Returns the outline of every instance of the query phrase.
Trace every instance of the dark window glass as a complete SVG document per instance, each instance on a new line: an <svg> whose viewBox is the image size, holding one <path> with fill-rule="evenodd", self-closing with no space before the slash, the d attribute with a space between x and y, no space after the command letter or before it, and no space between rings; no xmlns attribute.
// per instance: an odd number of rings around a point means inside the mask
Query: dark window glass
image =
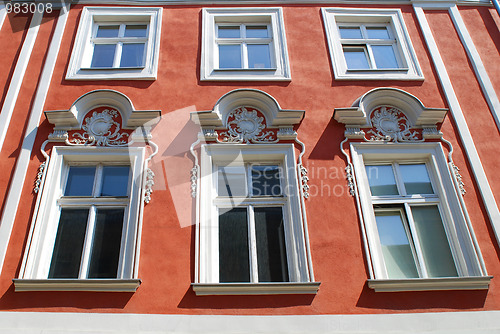
<svg viewBox="0 0 500 334"><path fill-rule="evenodd" d="M252 186L253 196L279 196L283 193L281 191L280 178L280 170L279 166L252 165Z"/></svg>
<svg viewBox="0 0 500 334"><path fill-rule="evenodd" d="M90 167L76 166L71 166L69 170L68 177L67 181L64 196L92 196L93 187L96 168L95 166Z"/></svg>
<svg viewBox="0 0 500 334"><path fill-rule="evenodd" d="M103 166L102 184L100 196L127 196L128 192L129 172L130 169L129 166Z"/></svg>
<svg viewBox="0 0 500 334"><path fill-rule="evenodd" d="M91 65L92 68L109 68L113 67L114 55L115 55L116 45L114 44L94 44L94 50Z"/></svg>
<svg viewBox="0 0 500 334"><path fill-rule="evenodd" d="M88 278L116 278L120 253L124 213L124 209L98 209L96 216L96 223L90 261L90 266L88 274Z"/></svg>
<svg viewBox="0 0 500 334"><path fill-rule="evenodd" d="M62 209L59 222L48 278L78 278L81 259L86 230L88 215L88 209Z"/></svg>
<svg viewBox="0 0 500 334"><path fill-rule="evenodd" d="M254 213L255 217L258 269L259 282L289 282L283 221L282 209L278 207L270 207L268 208L255 208Z"/></svg>
<svg viewBox="0 0 500 334"><path fill-rule="evenodd" d="M248 243L248 231L247 210L243 208L238 208L234 209L219 209L219 282L250 282L249 250Z"/></svg>

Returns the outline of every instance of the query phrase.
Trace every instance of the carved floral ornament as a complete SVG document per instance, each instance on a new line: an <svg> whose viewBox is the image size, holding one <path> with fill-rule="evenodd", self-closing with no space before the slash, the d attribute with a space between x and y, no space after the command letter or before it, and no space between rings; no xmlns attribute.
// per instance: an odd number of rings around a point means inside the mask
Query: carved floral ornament
<svg viewBox="0 0 500 334"><path fill-rule="evenodd" d="M229 113L227 119L227 131L221 131L219 134L222 139L221 142L246 143L268 143L277 141L276 133L274 131L267 129L267 126L264 115L257 109L250 107L239 107Z"/></svg>

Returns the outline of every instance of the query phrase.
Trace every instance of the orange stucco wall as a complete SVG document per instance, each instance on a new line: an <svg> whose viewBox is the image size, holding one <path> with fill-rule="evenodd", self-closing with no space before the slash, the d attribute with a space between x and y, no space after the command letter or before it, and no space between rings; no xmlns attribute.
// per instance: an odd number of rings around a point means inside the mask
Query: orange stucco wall
<svg viewBox="0 0 500 334"><path fill-rule="evenodd" d="M343 173L346 163L339 146L344 137L344 126L331 119L335 108L351 106L356 99L371 89L378 87L393 87L402 89L416 96L428 107L443 108L447 105L412 7L404 5L401 10L424 76L425 81L334 81L320 6L283 6L292 76L292 82L199 82L201 34L201 8L197 6L175 6L163 8L158 79L154 81L69 81L64 79L71 53L82 6L76 5L70 12L44 110L66 110L80 95L95 89L114 89L128 95L137 110L161 110L164 119L156 130L154 139L160 146L159 155L153 161L156 182L151 203L145 207L140 258L139 275L143 282L136 293L44 292L15 293L11 279L17 277L25 246L32 212L36 198L32 190L38 166L42 160L38 150L53 128L43 117L39 129L3 271L0 277L0 310L204 314L333 314L415 312L500 309L498 278L493 278L489 291L448 291L377 293L367 287L367 268L355 200L349 195ZM233 296L196 297L190 287L194 274L194 226L180 224L180 214L172 188L185 183L185 193L189 196L189 173L192 163L185 153L195 138L196 127L189 121L189 111L210 110L221 96L235 88L256 88L272 95L283 109L297 109L307 111L298 131L299 138L307 145L304 162L310 173L311 198L306 201L312 256L316 279L322 283L317 295ZM433 12L426 14L453 82L494 192L500 194L500 181L494 173L499 161L498 154L491 154L499 144L498 132L447 12ZM448 115L440 130L453 145L455 162L461 169L467 192L465 199L489 274L500 277L499 251L452 118ZM15 112L17 116L11 127L12 131L1 154L4 173L0 177L0 195L5 194L20 142L54 20L48 20L43 24ZM484 59L495 86L500 85L498 68L493 63L498 56L490 48L499 44L491 9L467 7L461 11ZM174 142L178 133L189 139L181 143ZM5 34L13 34L5 26L0 32L0 42ZM191 203L187 202L185 209L189 212ZM0 85L3 79L3 69L0 74ZM477 25L482 27L476 31L472 28Z"/></svg>

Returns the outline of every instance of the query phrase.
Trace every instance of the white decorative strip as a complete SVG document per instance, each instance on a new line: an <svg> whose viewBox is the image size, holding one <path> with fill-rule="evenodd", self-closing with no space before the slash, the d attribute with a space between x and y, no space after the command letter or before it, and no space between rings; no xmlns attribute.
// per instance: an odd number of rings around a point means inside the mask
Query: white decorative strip
<svg viewBox="0 0 500 334"><path fill-rule="evenodd" d="M0 151L2 150L6 135L21 86L31 55L39 29L43 15L43 11L34 13L20 53L9 86L0 114Z"/></svg>
<svg viewBox="0 0 500 334"><path fill-rule="evenodd" d="M494 232L498 243L500 244L500 212L487 178L466 121L459 102L454 90L449 76L424 12L423 4L415 4L414 9L425 39L437 72L452 114L456 124L460 138L463 144L482 198Z"/></svg>
<svg viewBox="0 0 500 334"><path fill-rule="evenodd" d="M66 7L62 7L53 35L49 48L44 66L35 97L25 135L15 169L10 188L9 188L4 208L0 222L0 274L2 269L5 256L16 214L26 176L28 166L43 108L51 80L67 19L70 4L67 4Z"/></svg>
<svg viewBox="0 0 500 334"><path fill-rule="evenodd" d="M312 334L322 333L365 334L416 334L424 333L429 334L440 333L455 334L498 333L500 329L500 311L471 311L465 312L400 313L396 314L377 314L291 315L200 315L145 314L103 313L78 313L30 312L0 312L0 328L3 334L55 334L68 333L147 334L169 333L178 334L201 333L206 334L245 333L273 334L277 333Z"/></svg>
<svg viewBox="0 0 500 334"><path fill-rule="evenodd" d="M449 9L449 12L458 34L466 51L479 83L482 89L485 99L487 102L497 126L500 131L500 102L498 97L478 52L470 35L459 11L456 5Z"/></svg>
<svg viewBox="0 0 500 334"><path fill-rule="evenodd" d="M6 10L5 5L6 4L2 3L0 5L0 30L3 26L3 24L7 15L7 11Z"/></svg>

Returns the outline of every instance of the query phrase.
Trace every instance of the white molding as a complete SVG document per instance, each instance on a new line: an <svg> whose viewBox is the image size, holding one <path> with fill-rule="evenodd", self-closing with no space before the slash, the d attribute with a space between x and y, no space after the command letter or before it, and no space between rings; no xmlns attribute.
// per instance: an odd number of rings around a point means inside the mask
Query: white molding
<svg viewBox="0 0 500 334"><path fill-rule="evenodd" d="M22 145L8 192L0 222L0 273L2 269L12 229L16 215L23 187L29 162L31 158L31 153L34 143L43 108L51 80L62 37L66 24L70 5L68 4L61 8L60 12L47 55L40 80L38 85Z"/></svg>
<svg viewBox="0 0 500 334"><path fill-rule="evenodd" d="M478 277L463 277L415 279L368 279L368 287L378 292L418 291L443 290L488 290L490 282L493 276L480 276Z"/></svg>
<svg viewBox="0 0 500 334"><path fill-rule="evenodd" d="M384 310L385 313L375 314L331 314L297 315L255 315L161 314L70 312L17 312L13 311L0 313L0 328L3 334L59 334L63 333L154 334L164 333L181 334L195 333L214 334L256 334L274 334L279 333L312 334L327 333L336 334L438 334L461 334L500 333L500 311L424 312L397 312L390 310ZM258 309L253 309L255 314Z"/></svg>
<svg viewBox="0 0 500 334"><path fill-rule="evenodd" d="M241 8L205 8L201 11L203 15L202 22L201 55L200 74L200 81L291 81L290 65L287 48L285 27L282 8L264 7L266 8ZM271 25L272 36L271 61L273 69L249 69L219 70L216 61L217 46L215 37L216 33L216 21L223 21L225 22L230 21L236 23L265 23Z"/></svg>
<svg viewBox="0 0 500 334"><path fill-rule="evenodd" d="M157 77L161 29L162 11L162 7L84 7L81 16L78 29L66 75L66 80L155 80ZM144 67L135 69L125 68L97 69L84 68L83 65L86 58L90 57L90 40L95 20L106 22L125 22L129 20L147 23L149 27L149 34L145 54Z"/></svg>
<svg viewBox="0 0 500 334"><path fill-rule="evenodd" d="M7 16L7 12L5 7L5 3L1 3L0 6L0 30L2 29L4 21Z"/></svg>
<svg viewBox="0 0 500 334"><path fill-rule="evenodd" d="M20 52L16 65L9 84L8 89L0 114L0 151L2 150L9 126L14 110L28 64L30 60L43 15L43 11L34 13Z"/></svg>
<svg viewBox="0 0 500 334"><path fill-rule="evenodd" d="M423 80L424 78L415 52L400 9L380 9L358 8L322 8L321 10L325 27L331 62L336 80ZM399 60L400 69L373 69L364 71L358 70L348 70L346 62L340 36L337 28L339 19L343 23L356 23L360 24L371 23L381 23L388 24L388 27L395 36L397 48L395 55Z"/></svg>
<svg viewBox="0 0 500 334"><path fill-rule="evenodd" d="M444 63L442 59L431 29L425 15L423 5L415 5L414 9L430 54L434 64L452 115L455 121L459 135L469 162L480 193L494 233L498 244L500 244L500 212L494 195L489 184L488 179L482 165L481 160L477 151L462 110Z"/></svg>
<svg viewBox="0 0 500 334"><path fill-rule="evenodd" d="M135 292L141 283L141 279L13 279L16 292L33 291L92 291L97 292L101 291L112 292Z"/></svg>
<svg viewBox="0 0 500 334"><path fill-rule="evenodd" d="M484 95L496 124L499 131L500 129L500 102L479 54L469 33L460 13L456 5L449 8L449 12L457 32L466 51Z"/></svg>
<svg viewBox="0 0 500 334"><path fill-rule="evenodd" d="M256 295L279 294L316 294L320 286L320 282L288 282L284 283L224 283L212 284L192 283L191 285L197 296L208 295Z"/></svg>

